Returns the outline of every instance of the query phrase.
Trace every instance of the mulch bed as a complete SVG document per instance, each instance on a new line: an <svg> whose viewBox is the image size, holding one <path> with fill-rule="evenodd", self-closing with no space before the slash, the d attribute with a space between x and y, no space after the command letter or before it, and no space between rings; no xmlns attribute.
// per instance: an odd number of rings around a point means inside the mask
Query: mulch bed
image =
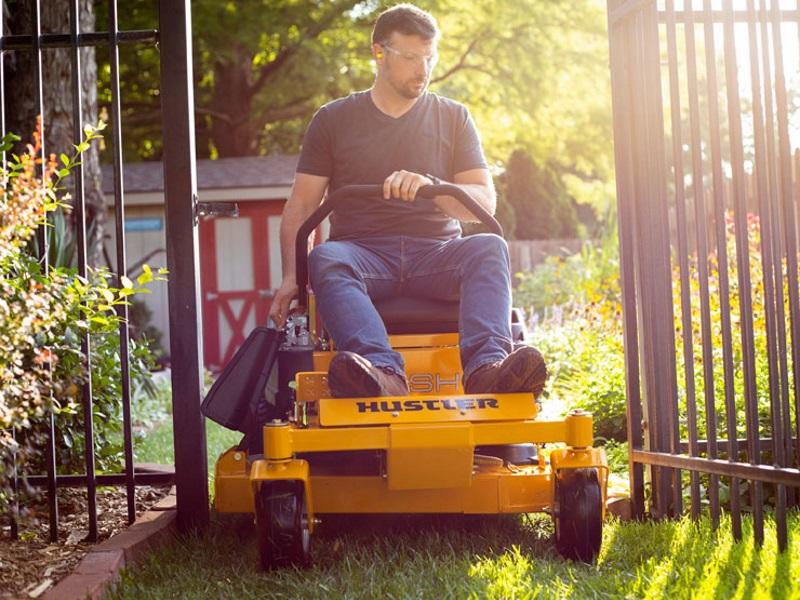
<svg viewBox="0 0 800 600"><path fill-rule="evenodd" d="M34 517L31 523L20 529L20 541L10 540L10 524L4 520L0 529L0 599L23 598L38 598L73 570L94 544L85 541L88 531L88 514L86 506L86 490L65 488L58 491L59 528L59 542L52 545L49 540L48 508L43 498L32 506ZM97 490L98 526L98 542L103 541L127 527L127 500L124 488L102 488ZM140 515L170 492L170 486L152 487L142 486L136 488L136 515Z"/></svg>

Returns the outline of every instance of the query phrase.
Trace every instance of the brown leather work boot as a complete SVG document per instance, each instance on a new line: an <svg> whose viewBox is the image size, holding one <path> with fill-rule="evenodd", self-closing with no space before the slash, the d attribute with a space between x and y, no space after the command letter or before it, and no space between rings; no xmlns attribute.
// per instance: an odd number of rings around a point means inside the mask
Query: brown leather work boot
<svg viewBox="0 0 800 600"><path fill-rule="evenodd" d="M353 352L341 351L336 354L330 364L328 374L328 384L332 397L339 398L393 396L404 396L410 394L405 375L396 373L392 369L385 367L376 367L367 359Z"/></svg>
<svg viewBox="0 0 800 600"><path fill-rule="evenodd" d="M484 365L475 370L466 381L464 386L465 394L532 392L537 397L542 393L548 374L544 359L540 352L536 349L528 346L524 346L514 351L501 361Z"/></svg>

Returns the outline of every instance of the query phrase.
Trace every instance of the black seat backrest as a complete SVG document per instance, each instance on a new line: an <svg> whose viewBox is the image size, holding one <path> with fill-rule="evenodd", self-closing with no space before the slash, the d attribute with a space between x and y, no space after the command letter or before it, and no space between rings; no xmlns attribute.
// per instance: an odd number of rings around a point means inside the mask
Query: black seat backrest
<svg viewBox="0 0 800 600"><path fill-rule="evenodd" d="M372 300L375 306L383 320L389 334L414 334L459 333L459 316L460 302L399 296L378 300ZM518 308L512 308L511 320L512 340L516 343L524 343L528 339L524 312Z"/></svg>
<svg viewBox="0 0 800 600"><path fill-rule="evenodd" d="M459 329L459 301L449 301L399 296L373 301L375 306L382 318L389 334L457 333Z"/></svg>

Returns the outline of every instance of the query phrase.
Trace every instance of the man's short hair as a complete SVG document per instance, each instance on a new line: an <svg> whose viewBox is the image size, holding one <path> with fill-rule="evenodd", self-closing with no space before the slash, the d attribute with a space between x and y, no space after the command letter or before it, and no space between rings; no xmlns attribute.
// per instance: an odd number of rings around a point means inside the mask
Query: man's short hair
<svg viewBox="0 0 800 600"><path fill-rule="evenodd" d="M409 3L403 3L394 6L382 12L377 18L372 35L373 44L386 44L394 31L406 35L416 35L426 40L435 39L439 36L438 26L433 16L427 12Z"/></svg>

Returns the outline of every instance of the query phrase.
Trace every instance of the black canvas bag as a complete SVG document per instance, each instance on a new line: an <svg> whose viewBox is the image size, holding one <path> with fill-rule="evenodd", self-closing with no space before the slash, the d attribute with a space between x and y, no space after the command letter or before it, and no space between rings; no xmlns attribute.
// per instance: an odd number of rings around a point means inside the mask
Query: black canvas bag
<svg viewBox="0 0 800 600"><path fill-rule="evenodd" d="M257 326L249 335L212 386L201 405L201 411L205 416L227 428L247 433L253 430L255 415L263 411L264 391L277 357L282 335L277 329Z"/></svg>

